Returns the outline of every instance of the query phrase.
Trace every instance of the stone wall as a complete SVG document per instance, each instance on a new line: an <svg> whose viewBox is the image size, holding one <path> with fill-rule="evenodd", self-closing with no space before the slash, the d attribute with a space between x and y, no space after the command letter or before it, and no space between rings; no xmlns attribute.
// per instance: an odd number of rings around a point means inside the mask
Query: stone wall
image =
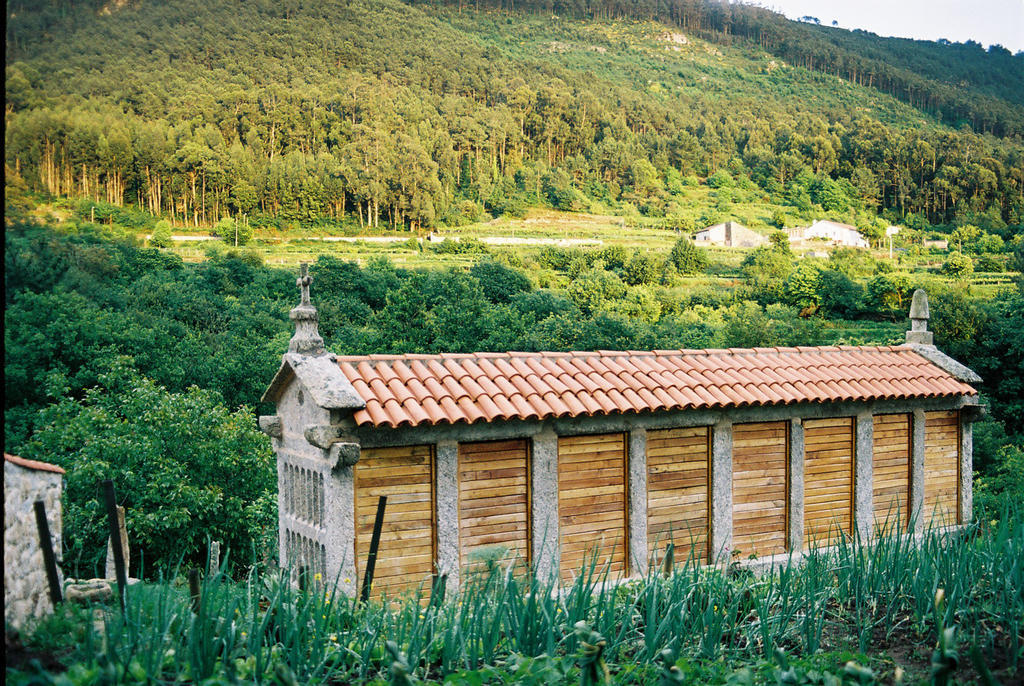
<svg viewBox="0 0 1024 686"><path fill-rule="evenodd" d="M4 464L5 517L4 552L5 619L12 627L21 627L30 618L42 616L52 610L33 506L35 500L42 500L45 505L55 555L60 559L62 522L61 503L62 471L48 464L49 469L41 469L16 463L7 458ZM20 461L24 463L38 465L29 461Z"/></svg>

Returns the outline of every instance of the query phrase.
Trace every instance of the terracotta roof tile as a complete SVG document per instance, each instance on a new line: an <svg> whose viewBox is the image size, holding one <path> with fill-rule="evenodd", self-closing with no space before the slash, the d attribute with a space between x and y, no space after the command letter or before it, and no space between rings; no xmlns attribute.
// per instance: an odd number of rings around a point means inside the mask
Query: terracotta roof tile
<svg viewBox="0 0 1024 686"><path fill-rule="evenodd" d="M28 469L39 471L45 471L60 474L64 474L65 470L59 466L52 464L20 457L9 454L5 452L4 457L5 461L19 466Z"/></svg>
<svg viewBox="0 0 1024 686"><path fill-rule="evenodd" d="M797 403L971 395L978 392L906 346L878 347L829 346L710 350L609 351L564 353L489 353L429 355L379 355L338 358L340 368L367 405L353 416L360 425L397 426L653 411L657 410Z"/></svg>

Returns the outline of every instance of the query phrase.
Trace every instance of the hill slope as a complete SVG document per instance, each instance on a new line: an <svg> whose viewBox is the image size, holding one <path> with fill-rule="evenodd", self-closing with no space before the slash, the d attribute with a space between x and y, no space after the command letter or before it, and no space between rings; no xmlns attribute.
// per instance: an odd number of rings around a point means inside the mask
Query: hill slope
<svg viewBox="0 0 1024 686"><path fill-rule="evenodd" d="M215 0L199 5L181 0L164 3L8 5L6 164L36 190L138 204L183 223L210 224L226 214L246 214L263 223L339 222L416 227L476 219L482 210L515 214L531 203L566 209L601 208L689 223L681 188L709 176L722 214L737 195L764 196L802 217L824 212L865 225L877 210L911 223L965 220L996 228L1022 222L1024 177L1020 104L988 95L1020 76L997 77L1009 55L978 55L980 83L960 89L976 103L989 102L1000 123L978 125L1003 137L946 127L941 97L924 94L918 108L876 88L885 80L864 64L886 63L928 83L915 92L935 93L947 86L933 78L945 64L931 54L946 45L911 49L901 62L891 41L788 22L762 10L689 2L660 18L641 3L626 18L590 2L592 18L568 19L533 13L482 11L380 0L319 3ZM859 73L853 80L820 71L806 56L816 49Z"/></svg>

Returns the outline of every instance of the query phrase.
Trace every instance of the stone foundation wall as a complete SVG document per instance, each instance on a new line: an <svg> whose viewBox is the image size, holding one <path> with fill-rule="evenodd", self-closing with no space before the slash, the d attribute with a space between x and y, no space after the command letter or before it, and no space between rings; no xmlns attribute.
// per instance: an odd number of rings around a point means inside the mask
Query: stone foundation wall
<svg viewBox="0 0 1024 686"><path fill-rule="evenodd" d="M42 500L45 505L55 555L60 559L62 522L61 503L62 475L54 472L30 469L5 461L4 467L5 515L4 551L5 618L9 626L20 627L31 618L42 616L52 610L33 506L35 500Z"/></svg>

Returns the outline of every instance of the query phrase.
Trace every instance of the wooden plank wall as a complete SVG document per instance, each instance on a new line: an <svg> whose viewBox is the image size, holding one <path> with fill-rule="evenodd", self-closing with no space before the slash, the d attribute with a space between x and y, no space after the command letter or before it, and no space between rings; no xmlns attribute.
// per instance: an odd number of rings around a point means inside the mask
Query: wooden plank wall
<svg viewBox="0 0 1024 686"><path fill-rule="evenodd" d="M670 541L675 544L677 560L684 560L691 555L699 561L707 561L709 510L708 488L710 472L710 427L695 427L690 428L647 431L647 457L648 483L647 506L649 555L655 555L655 546L662 552Z"/></svg>
<svg viewBox="0 0 1024 686"><path fill-rule="evenodd" d="M873 508L876 531L891 530L894 526L903 531L909 523L911 511L909 497L911 470L911 414L889 414L873 416Z"/></svg>
<svg viewBox="0 0 1024 686"><path fill-rule="evenodd" d="M461 568L471 570L478 569L488 560L503 562L516 561L525 566L529 565L529 447L527 439L459 444L459 543Z"/></svg>
<svg viewBox="0 0 1024 686"><path fill-rule="evenodd" d="M558 502L561 561L560 570L563 579L569 581L578 573L596 549L599 554L597 559L598 569L610 563L610 579L627 573L627 455L625 434L612 434L563 437L558 438Z"/></svg>
<svg viewBox="0 0 1024 686"><path fill-rule="evenodd" d="M947 411L927 412L925 426L924 507L922 514L926 525L933 524L939 526L959 523L959 490L960 436L958 411Z"/></svg>
<svg viewBox="0 0 1024 686"><path fill-rule="evenodd" d="M425 583L427 590L434 570L435 550L434 513L434 458L432 445L366 449L355 467L356 565L360 583L370 544L379 495L388 496L373 583L373 593L376 597L385 592L390 596Z"/></svg>
<svg viewBox="0 0 1024 686"><path fill-rule="evenodd" d="M753 553L760 557L786 552L787 504L788 422L767 422L763 423L737 424L733 426L733 550L742 559Z"/></svg>
<svg viewBox="0 0 1024 686"><path fill-rule="evenodd" d="M805 447L804 512L804 547L833 545L840 540L842 531L849 536L853 519L854 427L854 419L849 417L807 420L803 423Z"/></svg>

